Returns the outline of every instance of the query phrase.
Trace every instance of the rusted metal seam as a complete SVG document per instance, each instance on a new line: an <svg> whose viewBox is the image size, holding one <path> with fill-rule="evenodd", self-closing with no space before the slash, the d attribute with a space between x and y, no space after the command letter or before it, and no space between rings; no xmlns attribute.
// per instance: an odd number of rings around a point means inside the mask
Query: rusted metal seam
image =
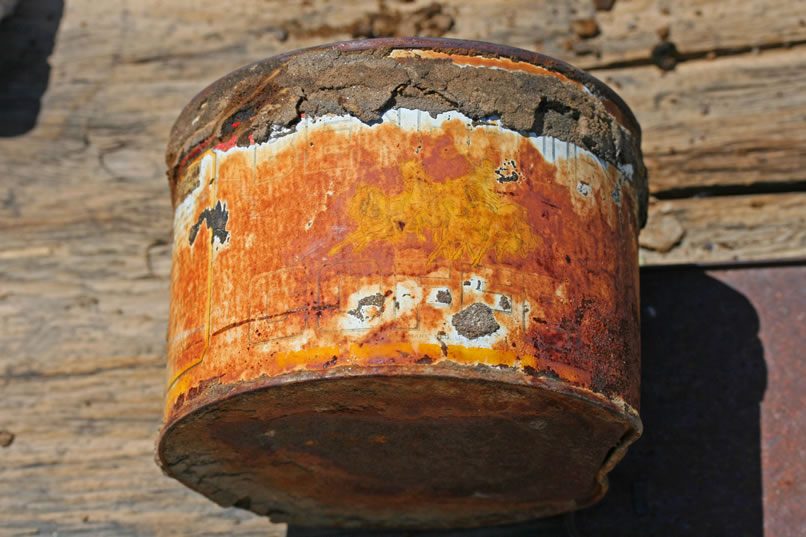
<svg viewBox="0 0 806 537"><path fill-rule="evenodd" d="M591 501L589 505L597 502L606 494L609 488L609 482L608 475L627 453L629 447L641 437L643 432L643 425L641 419L632 407L624 402L623 407L626 416L629 420L632 427L622 438L618 444L610 451L603 462L597 475L596 480L600 486L600 493Z"/></svg>
<svg viewBox="0 0 806 537"><path fill-rule="evenodd" d="M558 380L547 376L528 379L521 378L514 384L532 388L543 388L572 397L581 401L594 404L620 417L626 417L634 433L621 441L605 461L612 460L611 470L625 453L630 445L640 438L643 432L643 425L639 414L632 406L620 397L610 397L580 385L571 384L562 379ZM192 404L188 402L188 407L182 407L180 414L176 409L169 421L164 423L161 436L166 435L169 429L201 409L225 400L268 387L286 385L285 377L294 377L294 382L315 382L353 378L342 374L349 371L351 366L347 365L324 370L297 369L283 373L279 376L271 377L265 374L251 381L233 383L230 391L206 402ZM447 377L492 382L482 374L469 377L459 376L453 371L441 369L440 374ZM468 365L464 364L452 364L466 372L471 372L480 368L498 369L494 366L483 364ZM385 377L383 373L361 373L358 377ZM518 368L508 368L512 374L524 373ZM408 373L400 376L407 376L415 378L421 375ZM619 458L613 458L619 449L621 454ZM375 366L375 370L382 370L384 366ZM196 400L204 399L201 394ZM439 367L439 362L435 362L435 366ZM248 387L249 382L255 384Z"/></svg>
<svg viewBox="0 0 806 537"><path fill-rule="evenodd" d="M211 338L211 324L212 302L213 279L214 245L214 237L212 232L212 228L209 228L211 235L209 250L210 254L209 256L207 298L205 330L205 345L200 354L199 358L184 369L176 374L169 383L165 391L166 396L170 393L177 381L186 373L191 369L202 363L210 346ZM213 191L210 204L209 209L213 209L218 199L217 193L218 181L217 156L215 151L211 151L213 162ZM166 415L168 410L166 407Z"/></svg>
<svg viewBox="0 0 806 537"><path fill-rule="evenodd" d="M597 406L618 417L627 418L627 423L630 427L629 434L625 434L604 460L600 469L601 475L606 480L606 476L625 455L629 446L642 436L643 424L637 411L628 403L619 397L611 398L582 386L572 385L563 380L559 380L544 376L538 379L518 382L517 385L533 388L544 388ZM174 412L172 417L163 424L160 437L166 436L172 428L207 407L212 407L221 402L268 387L285 385L283 377L303 373L310 378L295 378L294 383L317 382L355 378L342 375L342 371L349 370L351 366L340 366L329 371L329 375L321 376L322 371L304 370L290 371L278 377L261 376L251 381L255 385L247 387L247 382L235 383L229 392L203 402L189 403L188 408L182 408L182 413ZM480 374L475 377L460 377L448 371L442 371L441 374L447 377L496 383ZM459 365L463 369L470 371L482 367L496 368L480 364L475 366ZM379 377L384 378L383 374L364 373L357 376L364 378ZM156 459L164 472L170 475L168 468L162 463L161 459ZM416 374L399 375L415 378L421 376ZM201 393L195 400L205 399ZM158 440L158 448L162 444Z"/></svg>

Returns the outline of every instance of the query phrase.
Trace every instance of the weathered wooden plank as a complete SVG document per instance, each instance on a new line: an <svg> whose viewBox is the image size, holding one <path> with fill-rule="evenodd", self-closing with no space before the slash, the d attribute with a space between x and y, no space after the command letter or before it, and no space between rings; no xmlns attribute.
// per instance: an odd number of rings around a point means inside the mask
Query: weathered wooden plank
<svg viewBox="0 0 806 537"><path fill-rule="evenodd" d="M639 240L654 250L642 246L640 254L642 264L649 265L683 263L702 263L782 259L806 256L806 193L771 194L693 198L657 202L650 207L649 221ZM675 221L683 233L675 232ZM671 246L667 252L658 251L659 245L661 250ZM673 247L668 242L677 243ZM680 242L673 241L676 236Z"/></svg>
<svg viewBox="0 0 806 537"><path fill-rule="evenodd" d="M732 53L756 48L777 47L806 42L806 4L784 0L744 0L737 2L690 0L671 2L663 0L617 0L610 11L597 12L589 0L562 2L515 0L493 3L480 0L434 2L430 0L379 4L373 0L287 2L275 0L259 3L241 0L215 4L184 0L168 3L150 0L124 5L84 1L68 2L59 37L71 49L70 58L74 66L88 66L110 56L120 63L148 64L166 76L195 74L225 58L230 62L222 72L206 72L212 76L278 52L325 42L360 37L415 34L486 40L542 52L586 68L599 68L622 63L649 63L653 48L664 39L673 42L682 57L701 57L711 52Z"/></svg>
<svg viewBox="0 0 806 537"><path fill-rule="evenodd" d="M167 317L169 254L166 244L154 243L151 228L143 223L112 231L90 220L59 226L6 234L0 252L0 345L3 349L0 382L0 429L14 434L11 444L0 449L0 535L55 534L105 535L177 535L189 530L198 535L231 535L235 530L244 535L284 535L283 527L235 509L222 510L161 474L153 460L154 442L161 418L164 371L163 350Z"/></svg>
<svg viewBox="0 0 806 537"><path fill-rule="evenodd" d="M650 177L650 188L654 194L693 193L703 190L769 184L803 183L806 179L806 56L804 46L791 49L685 63L672 72L663 72L651 66L603 71L598 73L604 81L616 88L636 113L643 130L643 150Z"/></svg>
<svg viewBox="0 0 806 537"><path fill-rule="evenodd" d="M601 34L584 44L582 51L591 50L595 59L580 59L575 62L586 68L598 68L621 63L647 63L655 46L666 40L675 44L677 51L683 58L702 57L712 54L730 54L749 51L755 48L775 48L803 42L806 38L806 3L783 0L745 0L728 2L717 0L617 0L610 12L599 12L598 17Z"/></svg>
<svg viewBox="0 0 806 537"><path fill-rule="evenodd" d="M146 23L156 40L127 42L125 56L140 61L187 57L196 59L212 52L254 57L281 43L285 49L358 36L410 35L415 34L487 40L543 52L587 68L601 67L616 63L649 62L653 48L664 39L674 43L682 57L698 57L710 52L729 53L760 47L776 47L806 41L806 5L785 0L745 0L738 2L690 0L671 2L663 0L617 0L610 11L596 12L593 1L581 0L560 3L543 1L513 0L492 3L481 0L433 2L429 0L380 4L372 0L353 0L335 3L318 0L304 3L268 2L257 4L240 0L220 5L201 5L188 0L166 4L152 0L129 6L126 19Z"/></svg>

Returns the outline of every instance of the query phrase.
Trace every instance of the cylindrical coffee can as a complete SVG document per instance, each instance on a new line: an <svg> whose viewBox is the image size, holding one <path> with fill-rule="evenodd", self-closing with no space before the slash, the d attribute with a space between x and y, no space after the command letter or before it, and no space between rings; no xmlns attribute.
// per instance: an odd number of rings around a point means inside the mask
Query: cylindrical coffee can
<svg viewBox="0 0 806 537"><path fill-rule="evenodd" d="M606 493L608 473L642 431L638 414L640 370L637 234L646 217L647 181L640 150L640 129L628 106L606 85L567 64L527 51L478 42L397 38L345 42L289 53L239 69L207 87L184 109L171 132L167 160L174 209L166 413L157 458L166 473L221 505L243 507L276 520L300 524L381 527L459 527L517 521L592 505Z"/></svg>

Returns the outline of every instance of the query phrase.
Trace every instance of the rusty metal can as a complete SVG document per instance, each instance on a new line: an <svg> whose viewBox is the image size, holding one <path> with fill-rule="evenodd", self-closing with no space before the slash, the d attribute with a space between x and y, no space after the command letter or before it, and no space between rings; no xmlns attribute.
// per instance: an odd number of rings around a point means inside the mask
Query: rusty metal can
<svg viewBox="0 0 806 537"><path fill-rule="evenodd" d="M646 215L647 185L640 150L640 129L630 110L607 86L573 67L535 53L484 43L439 39L382 39L339 43L278 56L235 71L204 90L185 108L172 130L167 156L175 215L165 424L158 445L158 460L166 473L223 506L240 506L276 520L309 525L424 527L461 527L515 521L568 511L592 504L605 495L608 473L642 431L638 413L640 376L637 235Z"/></svg>

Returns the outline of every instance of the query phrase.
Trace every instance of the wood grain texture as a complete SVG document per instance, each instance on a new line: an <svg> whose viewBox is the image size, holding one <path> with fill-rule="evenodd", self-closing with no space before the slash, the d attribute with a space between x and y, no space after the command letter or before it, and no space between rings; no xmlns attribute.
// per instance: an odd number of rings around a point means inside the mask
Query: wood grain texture
<svg viewBox="0 0 806 537"><path fill-rule="evenodd" d="M680 243L666 253L662 253L642 248L640 254L642 264L705 263L783 259L806 256L806 193L786 193L734 196L691 198L658 202L651 206L648 228L653 225L652 221L664 215L676 219L684 229Z"/></svg>
<svg viewBox="0 0 806 537"><path fill-rule="evenodd" d="M190 527L194 535L231 535L234 530L244 535L284 535L283 528L234 509L223 510L161 475L153 460L155 436L160 424L164 378L163 344L167 317L168 250L150 235L147 225L129 229L108 225L104 214L97 214L95 219L57 225L58 233L47 227L6 235L0 256L0 334L3 350L0 383L0 428L14 433L14 442L0 450L0 535L184 535Z"/></svg>
<svg viewBox="0 0 806 537"><path fill-rule="evenodd" d="M729 2L718 0L617 0L610 12L600 12L597 16L601 30L600 35L590 41L588 47L592 49L594 58L578 60L575 63L587 69L601 69L627 63L649 63L652 49L663 40L674 43L681 58L699 58L708 56L749 52L754 49L775 48L803 42L806 38L806 3L783 0L745 0Z"/></svg>
<svg viewBox="0 0 806 537"><path fill-rule="evenodd" d="M806 182L806 46L797 48L683 63L671 72L664 72L652 66L611 70L599 73L603 80L617 90L634 110L643 129L642 149L650 177L650 191L658 196L673 194L693 194L699 191L718 189L738 189L756 186L781 185Z"/></svg>
<svg viewBox="0 0 806 537"><path fill-rule="evenodd" d="M0 139L0 412L0 430L14 435L7 447L0 447L0 536L31 535L157 536L180 535L283 535L286 529L239 510L221 509L161 475L152 458L161 415L170 259L171 211L162 155L170 126L183 105L209 82L241 65L294 48L349 38L357 24L377 20L381 10L374 0L292 2L239 0L215 4L191 0L106 2L73 0L66 2L55 39L47 88L33 131ZM617 0L612 11L596 13L588 0L560 3L522 0L495 3L446 1L428 24L445 24L444 14L454 21L445 36L487 40L540 50L596 71L626 98L643 124L647 159L655 195L718 186L802 183L804 178L806 82L802 47L684 62L666 74L649 63L650 51L660 41L656 30L666 24L679 51L686 57L803 42L806 37L803 2L722 2ZM715 261L804 255L804 193L784 193L658 201L651 214L674 217L685 231L679 243L664 253L643 249L644 263ZM15 17L2 23L3 61L27 55L28 37L45 28L55 1L21 2ZM393 26L411 24L413 13L432 2L419 0L409 3L387 2ZM572 32L573 21L595 18L601 34L585 40ZM6 86L12 97L30 94L30 81L23 75ZM6 101L0 113L10 113L13 103Z"/></svg>

